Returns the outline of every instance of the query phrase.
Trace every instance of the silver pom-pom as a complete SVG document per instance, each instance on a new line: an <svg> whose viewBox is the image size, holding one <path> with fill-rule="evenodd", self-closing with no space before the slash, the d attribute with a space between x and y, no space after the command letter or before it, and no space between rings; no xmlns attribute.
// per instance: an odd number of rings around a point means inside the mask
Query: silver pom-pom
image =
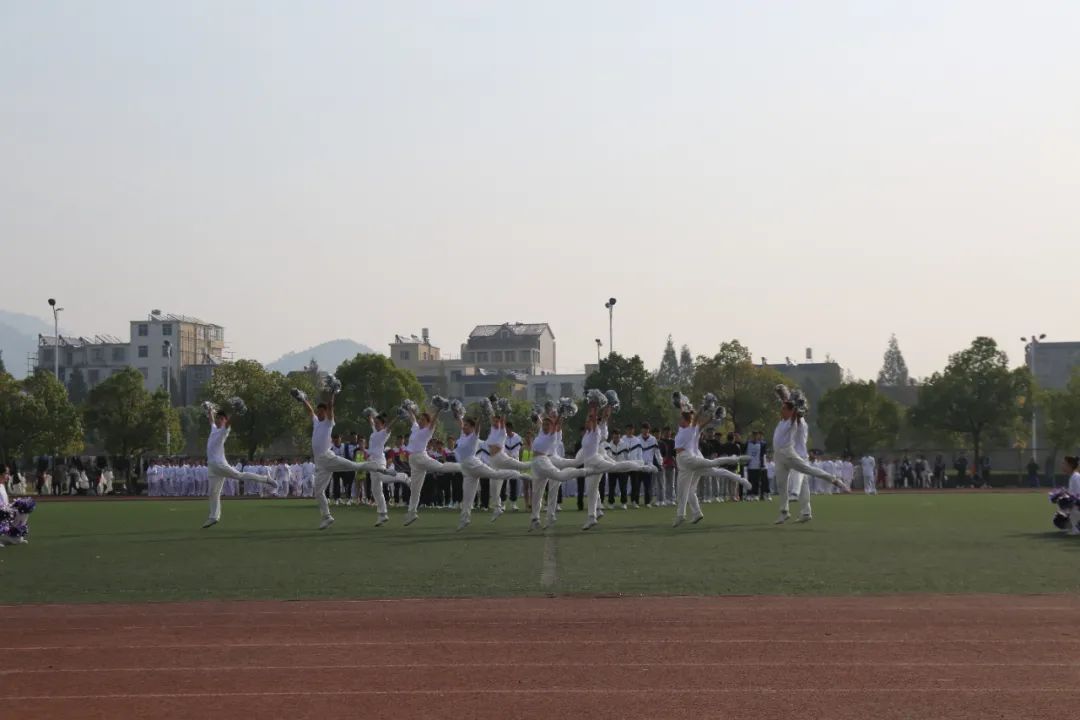
<svg viewBox="0 0 1080 720"><path fill-rule="evenodd" d="M512 405L509 398L499 398L496 404L496 411L499 416L504 418L509 417L512 413Z"/></svg>
<svg viewBox="0 0 1080 720"><path fill-rule="evenodd" d="M342 388L342 383L335 377L337 376L330 374L332 375L327 375L324 381L324 388L326 392L335 395L340 393Z"/></svg>
<svg viewBox="0 0 1080 720"><path fill-rule="evenodd" d="M529 417L531 422L535 425L539 425L541 421L542 417L544 413L544 407L538 404L534 404L530 413Z"/></svg>
<svg viewBox="0 0 1080 720"><path fill-rule="evenodd" d="M494 409L490 398L481 398L480 404L479 402L481 415L485 418L491 418L494 414Z"/></svg>
<svg viewBox="0 0 1080 720"><path fill-rule="evenodd" d="M455 420L462 420L466 414L466 409L463 403L459 399L455 399L450 402L450 411Z"/></svg>
<svg viewBox="0 0 1080 720"><path fill-rule="evenodd" d="M227 403L235 415L243 414L247 411L247 407L245 403L239 396L228 399Z"/></svg>
<svg viewBox="0 0 1080 720"><path fill-rule="evenodd" d="M402 420L406 420L410 419L410 411L404 404L398 408L396 413L398 419Z"/></svg>
<svg viewBox="0 0 1080 720"><path fill-rule="evenodd" d="M444 397L439 395L436 395L431 398L431 405L440 411L446 411L450 406L450 401Z"/></svg>
<svg viewBox="0 0 1080 720"><path fill-rule="evenodd" d="M543 413L549 416L555 414L556 410L556 405L555 401L549 399L544 402L543 407Z"/></svg>
<svg viewBox="0 0 1080 720"><path fill-rule="evenodd" d="M715 394L711 393L707 393L703 398L701 406L701 413L705 415L711 415L716 411L719 405L719 402Z"/></svg>
<svg viewBox="0 0 1080 720"><path fill-rule="evenodd" d="M727 409L722 406L717 406L714 411L712 418L708 425L710 427L717 427L721 426L725 423L727 415Z"/></svg>
<svg viewBox="0 0 1080 720"><path fill-rule="evenodd" d="M559 399L558 412L559 417L564 419L572 417L578 413L578 407L574 401L570 398L564 397Z"/></svg>
<svg viewBox="0 0 1080 720"><path fill-rule="evenodd" d="M790 399L795 408L796 414L802 417L806 415L808 411L808 401L801 390L797 389L791 392Z"/></svg>
<svg viewBox="0 0 1080 720"><path fill-rule="evenodd" d="M594 389L587 390L586 397L586 401L588 405L601 409L607 406L608 402L606 395L598 389Z"/></svg>
<svg viewBox="0 0 1080 720"><path fill-rule="evenodd" d="M775 392L780 402L784 403L789 401L791 397L790 391L786 385L782 384L775 385Z"/></svg>
<svg viewBox="0 0 1080 720"><path fill-rule="evenodd" d="M202 403L203 411L210 413L216 412L216 407L211 401L207 400Z"/></svg>
<svg viewBox="0 0 1080 720"><path fill-rule="evenodd" d="M416 402L409 399L405 399L402 403L402 408L414 415L419 415L419 407Z"/></svg>
<svg viewBox="0 0 1080 720"><path fill-rule="evenodd" d="M299 402L304 402L308 399L306 394L301 390L297 388L293 388L290 392L290 395Z"/></svg>
<svg viewBox="0 0 1080 720"><path fill-rule="evenodd" d="M672 393L672 402L674 407L681 412L693 412L693 407L689 399L682 393L677 391Z"/></svg>
<svg viewBox="0 0 1080 720"><path fill-rule="evenodd" d="M612 407L614 411L618 411L621 406L621 403L617 393L614 389L610 389L605 392L605 396L608 402L608 405Z"/></svg>
<svg viewBox="0 0 1080 720"><path fill-rule="evenodd" d="M372 407L367 407L362 410L361 415L366 419L370 421L375 419L374 418L378 415L378 411Z"/></svg>

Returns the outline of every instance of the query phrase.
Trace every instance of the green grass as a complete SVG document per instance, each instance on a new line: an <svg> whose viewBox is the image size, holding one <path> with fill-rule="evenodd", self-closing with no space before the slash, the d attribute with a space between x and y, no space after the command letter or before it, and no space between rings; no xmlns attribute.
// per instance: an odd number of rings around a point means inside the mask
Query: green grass
<svg viewBox="0 0 1080 720"><path fill-rule="evenodd" d="M319 516L311 501L226 501L221 525L202 531L206 502L41 502L32 518L31 544L0 549L0 602L105 602L213 599L269 599L576 594L732 594L839 595L904 592L991 593L1077 592L1080 588L1080 538L1065 538L1050 528L1051 507L1044 494L971 494L825 497L815 501L815 522L805 526L772 527L777 504L707 505L704 523L672 530L670 509L611 511L596 531L580 532L583 516L568 504L551 535L556 566L554 584L541 586L545 534L527 532L527 514L508 514L493 525L479 512L468 530L456 534L457 513L425 510L416 526L401 528L402 511L396 508L390 525L374 529L372 509L339 508L335 527L323 533L315 529Z"/></svg>

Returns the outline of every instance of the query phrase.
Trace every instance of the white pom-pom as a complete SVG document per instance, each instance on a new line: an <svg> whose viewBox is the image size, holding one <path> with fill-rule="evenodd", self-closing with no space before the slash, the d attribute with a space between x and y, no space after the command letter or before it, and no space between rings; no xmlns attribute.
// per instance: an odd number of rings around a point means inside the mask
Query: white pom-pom
<svg viewBox="0 0 1080 720"><path fill-rule="evenodd" d="M378 415L378 411L372 407L366 407L361 412L362 416L370 421L374 419Z"/></svg>
<svg viewBox="0 0 1080 720"><path fill-rule="evenodd" d="M207 400L202 403L203 410L211 413L216 411L216 407L211 401Z"/></svg>
<svg viewBox="0 0 1080 720"><path fill-rule="evenodd" d="M402 408L408 412L412 413L414 415L419 415L419 408L416 402L415 402L410 399L405 399L402 403Z"/></svg>
<svg viewBox="0 0 1080 720"><path fill-rule="evenodd" d="M775 392L778 397L781 403L788 402L790 399L791 395L790 391L786 385L782 384L775 385Z"/></svg>
<svg viewBox="0 0 1080 720"><path fill-rule="evenodd" d="M494 408L490 399L486 397L481 399L479 403L481 415L485 418L491 418L494 414Z"/></svg>
<svg viewBox="0 0 1080 720"><path fill-rule="evenodd" d="M512 405L509 398L499 398L496 404L496 411L499 416L504 418L509 417L512 413Z"/></svg>
<svg viewBox="0 0 1080 720"><path fill-rule="evenodd" d="M559 399L558 412L559 418L567 418L572 417L577 414L578 408L575 402L570 398L564 397Z"/></svg>
<svg viewBox="0 0 1080 720"><path fill-rule="evenodd" d="M593 388L587 391L586 396L586 400L588 405L601 409L607 406L608 402L606 395L598 389Z"/></svg>
<svg viewBox="0 0 1080 720"><path fill-rule="evenodd" d="M465 417L466 409L463 403L459 399L455 399L450 402L450 411L453 417L459 421Z"/></svg>
<svg viewBox="0 0 1080 720"><path fill-rule="evenodd" d="M672 402L674 407L681 412L693 412L693 407L689 399L682 393L677 391L672 393Z"/></svg>
<svg viewBox="0 0 1080 720"><path fill-rule="evenodd" d="M432 406L440 411L444 411L450 407L450 401L444 397L439 395L434 395L431 400Z"/></svg>
<svg viewBox="0 0 1080 720"><path fill-rule="evenodd" d="M808 401L800 389L791 391L790 400L794 405L797 415L804 416L808 413Z"/></svg>
<svg viewBox="0 0 1080 720"><path fill-rule="evenodd" d="M290 392L290 395L299 402L303 402L308 399L306 394L301 390L297 388L293 388Z"/></svg>
<svg viewBox="0 0 1080 720"><path fill-rule="evenodd" d="M404 420L408 420L410 417L410 411L404 404L397 409L397 415L398 419Z"/></svg>
<svg viewBox="0 0 1080 720"><path fill-rule="evenodd" d="M333 375L327 375L324 381L324 389L329 393L335 395L340 393L342 388L341 382Z"/></svg>
<svg viewBox="0 0 1080 720"><path fill-rule="evenodd" d="M709 415L713 414L719 405L716 395L712 393L707 393L703 398L701 405L701 413L704 415Z"/></svg>
<svg viewBox="0 0 1080 720"><path fill-rule="evenodd" d="M242 414L247 411L247 407L245 403L239 396L228 399L227 403L235 414Z"/></svg>
<svg viewBox="0 0 1080 720"><path fill-rule="evenodd" d="M543 411L545 415L551 415L555 414L556 410L556 405L555 401L549 399L544 402L543 407Z"/></svg>

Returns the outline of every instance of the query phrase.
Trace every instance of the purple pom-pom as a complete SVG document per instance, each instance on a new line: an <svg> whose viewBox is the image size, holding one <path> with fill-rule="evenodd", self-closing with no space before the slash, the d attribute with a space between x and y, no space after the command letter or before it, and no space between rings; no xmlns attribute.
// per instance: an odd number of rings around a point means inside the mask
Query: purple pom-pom
<svg viewBox="0 0 1080 720"><path fill-rule="evenodd" d="M19 513L12 506L0 505L0 522L9 522L14 520Z"/></svg>
<svg viewBox="0 0 1080 720"><path fill-rule="evenodd" d="M25 523L17 524L6 521L0 523L0 536L10 537L14 539L25 538L29 534L28 527Z"/></svg>
<svg viewBox="0 0 1080 720"><path fill-rule="evenodd" d="M24 496L14 499L11 505L18 513L25 514L29 514L33 512L36 506L36 502L33 498Z"/></svg>

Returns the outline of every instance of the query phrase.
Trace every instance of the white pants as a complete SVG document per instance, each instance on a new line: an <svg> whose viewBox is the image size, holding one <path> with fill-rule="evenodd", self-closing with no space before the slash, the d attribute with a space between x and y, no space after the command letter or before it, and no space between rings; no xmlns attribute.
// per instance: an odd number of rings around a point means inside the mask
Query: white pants
<svg viewBox="0 0 1080 720"><path fill-rule="evenodd" d="M535 455L529 468L532 476L532 520L539 520L544 489L547 488L548 494L547 513L550 520L554 520L559 488L564 481L587 476L589 472L584 468L577 468L573 467L578 461L559 458L554 458L544 455ZM561 469L557 465L567 465Z"/></svg>
<svg viewBox="0 0 1080 720"><path fill-rule="evenodd" d="M322 519L330 517L329 502L326 496L326 490L329 486L334 472L376 472L377 463L369 462L354 462L329 451L323 455L319 455L314 458L315 469L314 492ZM382 472L386 472L383 468Z"/></svg>
<svg viewBox="0 0 1080 720"><path fill-rule="evenodd" d="M870 474L863 473L864 494L877 494L876 481L875 473L871 472Z"/></svg>
<svg viewBox="0 0 1080 720"><path fill-rule="evenodd" d="M493 478L490 487L490 493L491 499L498 507L502 507L501 495L504 482L515 482L519 476L529 473L531 465L511 457L504 450L491 454L489 462L492 467L502 470L512 470L517 471L510 477L504 478Z"/></svg>
<svg viewBox="0 0 1080 720"><path fill-rule="evenodd" d="M220 520L221 510L221 494L224 483L227 478L231 479L263 484L271 482L269 478L251 473L241 472L229 465L210 461L208 465L209 491L209 519Z"/></svg>
<svg viewBox="0 0 1080 720"><path fill-rule="evenodd" d="M521 471L512 469L498 469L485 464L475 456L460 462L461 471L463 478L463 496L461 508L461 520L470 518L480 479L497 480L499 489L504 481L519 476ZM498 489L495 489L493 483L491 494L495 502L498 503Z"/></svg>
<svg viewBox="0 0 1080 720"><path fill-rule="evenodd" d="M586 458L584 468L587 472L585 483L585 496L589 519L596 519L600 503L599 483L605 473L612 473L616 474L636 472L646 472L650 466L633 461L616 462L605 456L599 454Z"/></svg>
<svg viewBox="0 0 1080 720"><path fill-rule="evenodd" d="M717 469L724 465L737 464L739 458L729 457L723 457L712 459L708 459L695 455L691 455L686 451L678 453L676 460L679 472L676 493L676 518L685 518L688 503L695 517L701 513L695 485L702 476L711 476L713 470Z"/></svg>
<svg viewBox="0 0 1080 720"><path fill-rule="evenodd" d="M422 488L428 472L441 473L462 473L462 466L457 463L443 463L435 460L425 453L416 453L409 456L410 476L409 484L410 492L410 497L408 509L408 513L417 513Z"/></svg>
<svg viewBox="0 0 1080 720"><path fill-rule="evenodd" d="M792 473L802 473L803 475L822 479L832 483L834 476L812 465L805 459L800 457L790 448L782 448L774 453L778 491L781 497L781 515L789 512L790 499L789 494L789 483ZM809 481L804 477L800 485L798 494L800 505L800 515L807 517L811 516L810 493Z"/></svg>
<svg viewBox="0 0 1080 720"><path fill-rule="evenodd" d="M400 475L393 468L387 469L384 456L380 456L376 459L361 464L372 467L365 471L370 473L371 492L375 499L378 515L386 515L388 511L385 496L383 490L383 484L395 480L400 480L407 483L407 476Z"/></svg>

